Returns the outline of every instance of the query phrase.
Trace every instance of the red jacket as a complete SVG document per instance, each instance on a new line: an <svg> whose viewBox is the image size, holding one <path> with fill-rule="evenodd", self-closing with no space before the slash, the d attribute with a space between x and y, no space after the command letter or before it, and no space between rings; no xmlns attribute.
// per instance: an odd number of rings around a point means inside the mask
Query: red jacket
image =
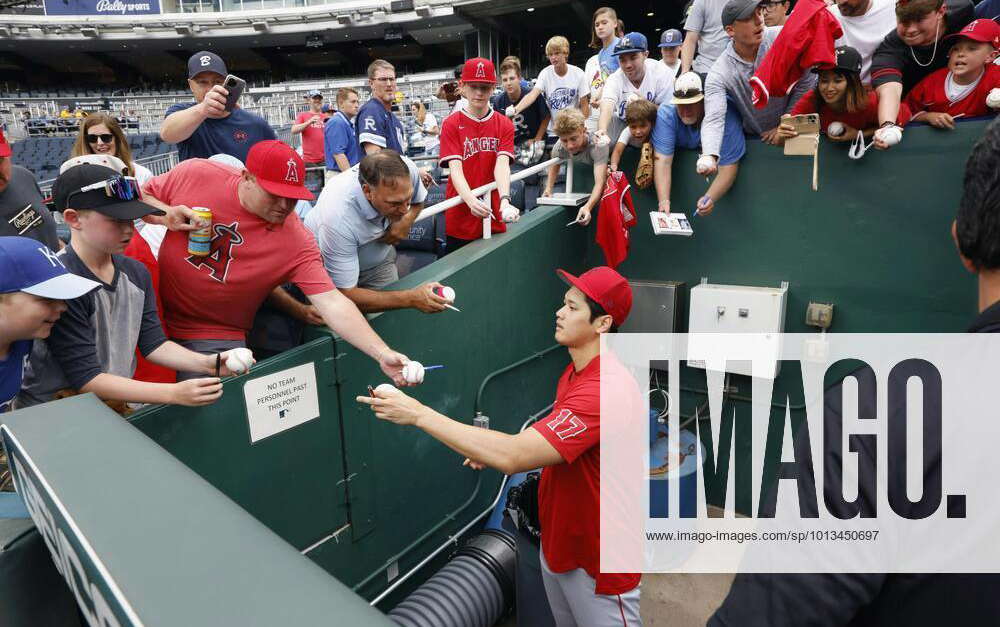
<svg viewBox="0 0 1000 627"><path fill-rule="evenodd" d="M989 64L976 87L964 98L955 102L949 101L945 91L945 85L949 71L946 67L932 73L919 82L908 94L905 101L914 115L921 112L944 112L954 116L961 114L965 117L987 116L996 113L987 107L986 98L991 90L1000 86L1000 66Z"/></svg>
<svg viewBox="0 0 1000 627"><path fill-rule="evenodd" d="M756 108L765 108L771 93L784 95L790 92L803 73L815 66L831 68L836 62L834 41L844 35L839 22L827 9L824 0L799 0L750 82L752 93L752 101Z"/></svg>
<svg viewBox="0 0 1000 627"><path fill-rule="evenodd" d="M597 220L597 231L596 240L603 250L608 267L615 268L627 257L629 245L628 229L636 224L636 216L629 190L630 186L626 176L620 171L615 171L608 176L603 193Z"/></svg>

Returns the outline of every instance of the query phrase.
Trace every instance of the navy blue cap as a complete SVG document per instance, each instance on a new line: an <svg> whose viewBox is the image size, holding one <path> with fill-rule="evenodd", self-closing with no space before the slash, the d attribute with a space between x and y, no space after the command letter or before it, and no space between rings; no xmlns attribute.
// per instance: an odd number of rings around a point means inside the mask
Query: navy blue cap
<svg viewBox="0 0 1000 627"><path fill-rule="evenodd" d="M682 45L683 41L683 37L681 31L674 29L668 29L661 34L660 43L658 47L662 48L667 47L678 47Z"/></svg>
<svg viewBox="0 0 1000 627"><path fill-rule="evenodd" d="M0 237L0 293L24 292L46 298L61 300L78 298L101 286L97 282L68 272L57 255L45 245L31 238L16 236Z"/></svg>
<svg viewBox="0 0 1000 627"><path fill-rule="evenodd" d="M217 73L224 77L228 75L228 70L223 60L217 54L207 51L200 51L191 56L188 61L188 79L192 78L202 72L208 71Z"/></svg>
<svg viewBox="0 0 1000 627"><path fill-rule="evenodd" d="M630 32L621 37L615 46L613 51L612 56L617 56L628 53L637 52L648 52L648 43L647 39L643 34L636 32Z"/></svg>
<svg viewBox="0 0 1000 627"><path fill-rule="evenodd" d="M322 92L316 89L315 89L308 91L307 95L309 98L313 98L317 97L322 98L323 96Z"/></svg>

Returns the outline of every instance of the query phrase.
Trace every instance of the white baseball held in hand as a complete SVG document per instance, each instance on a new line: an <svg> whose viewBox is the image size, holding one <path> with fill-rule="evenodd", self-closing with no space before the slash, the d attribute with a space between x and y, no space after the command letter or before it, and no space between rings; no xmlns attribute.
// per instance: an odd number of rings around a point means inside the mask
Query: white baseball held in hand
<svg viewBox="0 0 1000 627"><path fill-rule="evenodd" d="M375 388L374 391L379 393L380 395L389 393L393 393L398 392L397 388L391 384L387 383L382 383Z"/></svg>
<svg viewBox="0 0 1000 627"><path fill-rule="evenodd" d="M508 117L514 117L516 114L516 110L514 105L508 105L505 110L505 115Z"/></svg>
<svg viewBox="0 0 1000 627"><path fill-rule="evenodd" d="M249 371L254 362L252 351L246 348L237 348L230 351L225 363L226 367L232 372L236 374L242 374Z"/></svg>
<svg viewBox="0 0 1000 627"><path fill-rule="evenodd" d="M835 121L830 124L827 129L827 134L832 137L838 137L844 134L846 131L844 124L838 121Z"/></svg>
<svg viewBox="0 0 1000 627"><path fill-rule="evenodd" d="M596 146L601 147L606 146L610 144L610 139L604 131L596 131L593 136Z"/></svg>
<svg viewBox="0 0 1000 627"><path fill-rule="evenodd" d="M450 303L454 302L456 297L456 293L454 289L448 286L442 286L439 290L439 295Z"/></svg>
<svg viewBox="0 0 1000 627"><path fill-rule="evenodd" d="M403 367L403 376L408 384L419 384L423 382L424 378L424 367L420 362L414 361L410 361Z"/></svg>
<svg viewBox="0 0 1000 627"><path fill-rule="evenodd" d="M715 159L710 155L701 155L698 159L696 165L696 170L699 175L704 175L712 170L715 165Z"/></svg>
<svg viewBox="0 0 1000 627"><path fill-rule="evenodd" d="M626 106L631 103L641 98L640 97L637 93L629 93L626 97Z"/></svg>
<svg viewBox="0 0 1000 627"><path fill-rule="evenodd" d="M514 222L518 221L520 217L520 213L518 209L509 204L508 204L503 207L501 214L502 220L507 223Z"/></svg>
<svg viewBox="0 0 1000 627"><path fill-rule="evenodd" d="M1000 109L1000 88L993 88L988 94L986 99L986 103L989 108L994 109Z"/></svg>
<svg viewBox="0 0 1000 627"><path fill-rule="evenodd" d="M876 132L877 137L888 146L893 146L899 143L902 137L902 132L900 128L896 126L888 126L877 130Z"/></svg>

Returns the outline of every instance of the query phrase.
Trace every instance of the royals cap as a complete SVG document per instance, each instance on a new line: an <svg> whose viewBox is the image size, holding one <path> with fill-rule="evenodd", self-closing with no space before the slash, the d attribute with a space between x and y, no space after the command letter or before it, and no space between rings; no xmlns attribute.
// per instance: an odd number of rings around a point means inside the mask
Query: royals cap
<svg viewBox="0 0 1000 627"><path fill-rule="evenodd" d="M478 57L469 59L466 61L463 67L460 80L465 83L482 83L497 84L496 75L493 63L488 59Z"/></svg>
<svg viewBox="0 0 1000 627"><path fill-rule="evenodd" d="M223 60L217 54L207 51L201 51L192 55L188 61L188 79L193 78L199 73L208 71L217 73L224 77L229 74L227 68Z"/></svg>
<svg viewBox="0 0 1000 627"><path fill-rule="evenodd" d="M630 32L621 37L613 49L612 56L618 56L629 53L638 52L648 52L648 42L646 38L643 34L636 32Z"/></svg>
<svg viewBox="0 0 1000 627"><path fill-rule="evenodd" d="M631 287L626 279L616 271L606 266L600 266L590 269L577 277L561 269L557 269L557 275L567 283L579 289L586 295L601 306L607 314L611 315L615 324L619 326L623 324L628 317L632 304L633 297Z"/></svg>
<svg viewBox="0 0 1000 627"><path fill-rule="evenodd" d="M80 297L101 286L97 282L68 272L57 255L45 245L33 239L19 236L0 236L0 293L24 292L46 298L66 300Z"/></svg>
<svg viewBox="0 0 1000 627"><path fill-rule="evenodd" d="M681 31L676 29L668 29L661 34L659 48L670 47L678 47L682 45L683 41L683 37Z"/></svg>
<svg viewBox="0 0 1000 627"><path fill-rule="evenodd" d="M255 176L259 185L267 191L279 197L313 201L314 195L304 186L305 178L305 166L301 156L287 144L278 140L264 140L258 142L250 149L246 161L246 169Z"/></svg>

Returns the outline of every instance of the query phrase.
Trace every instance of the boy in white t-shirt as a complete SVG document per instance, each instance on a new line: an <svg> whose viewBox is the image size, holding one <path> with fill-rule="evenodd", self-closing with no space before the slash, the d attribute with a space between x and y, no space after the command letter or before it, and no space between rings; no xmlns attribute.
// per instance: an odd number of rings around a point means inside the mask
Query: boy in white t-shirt
<svg viewBox="0 0 1000 627"><path fill-rule="evenodd" d="M625 116L626 107L633 100L644 99L658 105L669 100L672 96L673 83L674 77L662 62L648 58L648 44L645 36L640 33L633 32L625 35L615 47L614 54L619 58L620 68L608 78L603 91L601 101L601 111L596 138L599 142L609 142L611 138L617 138L626 127Z"/></svg>
<svg viewBox="0 0 1000 627"><path fill-rule="evenodd" d="M559 110L572 107L580 109L586 118L590 111L588 100L584 97L590 90L583 70L578 67L567 63L570 49L568 40L563 35L550 38L546 45L546 53L551 65L541 71L532 90L515 105L508 106L504 113L509 117L514 117L531 106L540 95L544 95L552 117L547 131L550 138L555 136L553 121Z"/></svg>

